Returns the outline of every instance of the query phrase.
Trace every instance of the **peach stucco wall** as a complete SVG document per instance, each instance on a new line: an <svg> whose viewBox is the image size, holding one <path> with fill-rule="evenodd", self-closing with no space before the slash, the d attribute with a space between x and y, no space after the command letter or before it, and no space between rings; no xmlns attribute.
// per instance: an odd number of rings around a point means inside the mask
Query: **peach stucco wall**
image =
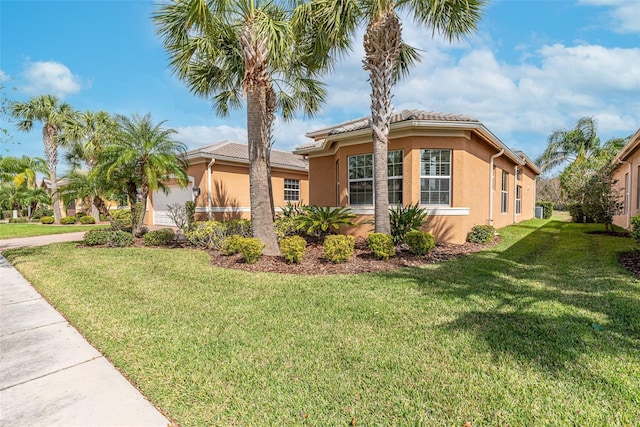
<svg viewBox="0 0 640 427"><path fill-rule="evenodd" d="M629 163L620 163L614 173L614 177L617 181L616 186L622 197L626 196L627 201L625 209L622 214L614 216L613 223L618 226L625 228L630 228L630 217L640 215L640 143L636 148L624 158L624 161Z"/></svg>
<svg viewBox="0 0 640 427"><path fill-rule="evenodd" d="M420 149L452 149L451 202L450 208L463 208L459 209L442 210L445 214L429 216L424 228L434 233L437 240L458 243L464 242L468 233L475 224L489 224L489 197L493 197L493 225L498 228L533 217L535 201L535 173L529 168L520 166L524 171L518 183L522 188L521 213L515 216L515 162L504 155L495 159L494 164L496 178L494 191L490 191L491 173L489 164L490 157L499 151L469 133L455 136L410 136L391 139L388 150L403 150L403 200L405 205L420 200ZM310 156L309 161L310 196L309 203L322 206L348 206L348 177L347 162L349 156L373 153L372 143L339 146L332 154L321 156ZM508 172L508 204L506 213L501 213L501 187L502 169ZM371 219L372 206L350 206L361 215L360 221ZM351 234L364 235L371 231L371 227L361 226L347 231ZM469 214L460 214L467 209ZM365 213L366 208L371 212Z"/></svg>

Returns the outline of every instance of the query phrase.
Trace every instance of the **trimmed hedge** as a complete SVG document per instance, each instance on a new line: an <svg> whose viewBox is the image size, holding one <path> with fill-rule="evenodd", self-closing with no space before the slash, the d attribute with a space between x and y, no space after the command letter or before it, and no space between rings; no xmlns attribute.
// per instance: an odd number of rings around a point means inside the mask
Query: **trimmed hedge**
<svg viewBox="0 0 640 427"><path fill-rule="evenodd" d="M68 225L77 223L76 222L76 217L74 216L68 216L60 219L60 224Z"/></svg>
<svg viewBox="0 0 640 427"><path fill-rule="evenodd" d="M389 234L383 233L372 233L367 236L367 244L369 249L373 252L375 257L381 260L388 261L390 257L395 256L395 249L393 237Z"/></svg>
<svg viewBox="0 0 640 427"><path fill-rule="evenodd" d="M175 238L175 234L173 229L168 228L164 228L158 230L150 231L143 236L144 246L165 246L170 244Z"/></svg>
<svg viewBox="0 0 640 427"><path fill-rule="evenodd" d="M470 233L468 234L467 241L473 243L486 244L492 242L494 238L495 234L495 228L490 225L477 225L472 228Z"/></svg>
<svg viewBox="0 0 640 427"><path fill-rule="evenodd" d="M354 236L348 235L329 235L324 239L323 256L324 258L334 263L340 263L348 261L353 256L355 240Z"/></svg>
<svg viewBox="0 0 640 427"><path fill-rule="evenodd" d="M404 239L404 243L408 245L412 254L417 255L425 255L435 247L436 243L434 235L431 233L418 230L413 230L406 233Z"/></svg>
<svg viewBox="0 0 640 427"><path fill-rule="evenodd" d="M55 221L54 217L50 216L43 216L40 218L40 222L43 224L53 224Z"/></svg>
<svg viewBox="0 0 640 427"><path fill-rule="evenodd" d="M80 216L79 222L82 224L94 224L96 223L95 218L91 217L93 216L86 215L81 217Z"/></svg>
<svg viewBox="0 0 640 427"><path fill-rule="evenodd" d="M241 251L241 247L243 236L237 235L232 235L225 238L221 248L221 251L224 255L229 256L239 253Z"/></svg>
<svg viewBox="0 0 640 427"><path fill-rule="evenodd" d="M23 223L27 223L28 221L29 220L25 217L19 217L15 218L10 218L8 222L11 223L18 224Z"/></svg>
<svg viewBox="0 0 640 427"><path fill-rule="evenodd" d="M542 219L547 219L551 218L553 211L554 206L554 202L550 201L538 201L537 203L536 201L536 206L541 206L543 209L543 214Z"/></svg>
<svg viewBox="0 0 640 427"><path fill-rule="evenodd" d="M258 260L261 255L263 250L267 246L257 238L251 237L241 237L239 242L240 248L240 252L244 259L247 264L253 264Z"/></svg>
<svg viewBox="0 0 640 427"><path fill-rule="evenodd" d="M107 244L110 234L114 231L106 229L97 229L95 230L91 230L85 233L83 239L83 243L88 246L104 245Z"/></svg>
<svg viewBox="0 0 640 427"><path fill-rule="evenodd" d="M303 259L306 248L306 243L305 239L299 236L290 236L282 239L280 243L280 250L286 262L291 263L299 263Z"/></svg>
<svg viewBox="0 0 640 427"><path fill-rule="evenodd" d="M631 222L632 228L631 235L638 244L640 244L640 216L636 216L631 218Z"/></svg>

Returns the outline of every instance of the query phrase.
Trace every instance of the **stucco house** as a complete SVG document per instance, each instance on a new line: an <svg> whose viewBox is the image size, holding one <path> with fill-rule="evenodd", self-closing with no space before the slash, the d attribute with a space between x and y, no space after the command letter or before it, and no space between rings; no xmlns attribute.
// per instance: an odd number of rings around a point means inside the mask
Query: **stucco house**
<svg viewBox="0 0 640 427"><path fill-rule="evenodd" d="M616 168L614 172L614 179L617 180L617 184L622 193L624 199L623 212L619 215L614 216L613 223L618 226L628 229L631 229L631 217L640 215L640 128L612 161L613 166Z"/></svg>
<svg viewBox="0 0 640 427"><path fill-rule="evenodd" d="M174 226L168 215L168 205L193 200L196 204L196 220L226 220L244 218L250 218L249 169L248 144L230 141L223 141L216 144L201 147L187 152L186 157L188 164L189 185L185 188L181 188L173 181L168 181L169 193L165 195L161 190L151 194L145 219L145 224ZM300 202L308 203L309 197L308 174L308 165L303 156L283 151L271 149L271 169L274 204L276 208L286 205L288 201L293 203Z"/></svg>
<svg viewBox="0 0 640 427"><path fill-rule="evenodd" d="M490 224L498 228L534 217L536 178L541 171L524 153L512 150L480 122L468 116L437 113L417 110L405 110L392 115L388 151L389 201L391 205L419 203L429 211L427 230L433 232L438 241L463 243L472 227L479 224ZM358 223L373 217L373 149L369 119L366 117L307 133L313 141L294 150L295 154L305 156L309 163L309 204L323 206L349 206L358 216ZM362 226L346 231L352 234L362 235L371 231L371 227Z"/></svg>

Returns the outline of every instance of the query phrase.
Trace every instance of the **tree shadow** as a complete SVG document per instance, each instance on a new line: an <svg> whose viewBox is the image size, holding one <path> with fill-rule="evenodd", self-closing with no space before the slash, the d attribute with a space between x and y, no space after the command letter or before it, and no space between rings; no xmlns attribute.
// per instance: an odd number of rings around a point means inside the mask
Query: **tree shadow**
<svg viewBox="0 0 640 427"><path fill-rule="evenodd" d="M230 193L226 185L223 181L217 180L213 183L214 186L211 197L212 205L215 208L222 208L224 211L215 213L216 218L222 221L227 221L242 218L242 213L238 199L230 195Z"/></svg>
<svg viewBox="0 0 640 427"><path fill-rule="evenodd" d="M555 371L577 362L582 355L594 352L624 355L637 360L640 349L640 282L633 280L621 280L623 269L595 267L605 264L594 262L597 257L611 255L610 246L618 243L601 241L615 237L591 235L564 230L567 223L552 221L532 231L506 248L503 246L426 268L409 268L383 273L388 279L412 280L427 298L440 298L459 304L455 320L437 326L448 331L469 332L480 342L486 344L495 357L507 354L533 363L545 370ZM566 239L583 239L573 244ZM587 251L579 245L588 245Z"/></svg>

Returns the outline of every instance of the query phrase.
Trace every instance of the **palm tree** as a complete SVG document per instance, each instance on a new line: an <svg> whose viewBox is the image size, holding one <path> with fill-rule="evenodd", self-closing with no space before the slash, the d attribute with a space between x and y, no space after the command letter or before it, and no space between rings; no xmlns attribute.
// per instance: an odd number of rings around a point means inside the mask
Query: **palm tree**
<svg viewBox="0 0 640 427"><path fill-rule="evenodd" d="M390 121L392 113L391 102L391 88L400 77L408 73L408 69L419 57L417 51L402 41L402 26L397 12L401 12L413 17L415 22L434 33L438 32L452 41L474 31L480 18L486 0L313 0L305 7L306 19L320 29L323 36L319 38L325 49L329 47L340 50L348 48L356 30L360 24L366 24L364 43L365 56L363 60L363 68L368 72L371 89L371 125L374 156L374 189L375 231L390 234L388 191L387 150Z"/></svg>
<svg viewBox="0 0 640 427"><path fill-rule="evenodd" d="M132 226L134 234L138 234L143 224L147 201L150 192L160 189L166 190L165 182L173 176L180 185L186 185L187 181L186 166L183 159L186 152L185 145L172 139L172 135L177 132L173 129L163 129L164 121L154 125L150 113L142 117L135 115L131 118L120 115L115 117L120 128L112 140L104 147L92 174L102 174L105 178L113 183L120 183L128 195L131 203L133 221ZM136 200L140 197L142 204L141 212L137 212Z"/></svg>
<svg viewBox="0 0 640 427"><path fill-rule="evenodd" d="M26 206L28 209L28 219L30 220L33 214L39 206L45 205L49 205L51 203L51 199L48 193L44 189L40 188L32 188L23 186L20 193L20 202L21 206Z"/></svg>
<svg viewBox="0 0 640 427"><path fill-rule="evenodd" d="M19 186L24 184L31 188L37 187L36 177L37 173L47 173L48 171L45 160L39 157L31 157L23 155L21 158L9 156L4 158L0 157L0 181L13 181Z"/></svg>
<svg viewBox="0 0 640 427"><path fill-rule="evenodd" d="M20 131L30 132L33 128L34 122L43 122L42 133L50 184L55 222L60 222L61 214L57 184L56 168L58 161L58 147L62 141L65 123L77 113L68 103L61 103L57 97L50 95L44 95L32 98L25 102L11 102L8 108L11 115L18 120L17 127Z"/></svg>
<svg viewBox="0 0 640 427"><path fill-rule="evenodd" d="M251 212L253 233L266 245L263 253L276 256L279 251L273 222L274 218L270 190L269 158L275 112L279 111L288 120L299 107L309 116L317 111L325 95L324 86L314 78L327 65L326 61L319 61L311 50L312 45L310 36L298 37L294 27L294 10L284 8L284 3L265 0L180 0L160 7L154 18L159 33L170 56L172 69L187 85L191 91L212 101L217 114L224 116L233 108L241 108L246 96Z"/></svg>

